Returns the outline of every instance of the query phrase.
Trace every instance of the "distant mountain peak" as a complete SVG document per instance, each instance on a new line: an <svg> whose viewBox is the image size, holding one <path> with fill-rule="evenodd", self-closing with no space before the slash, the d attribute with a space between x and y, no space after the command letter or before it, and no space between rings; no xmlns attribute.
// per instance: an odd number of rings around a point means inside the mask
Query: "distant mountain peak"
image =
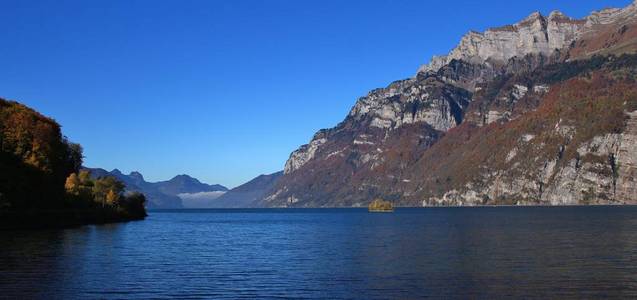
<svg viewBox="0 0 637 300"><path fill-rule="evenodd" d="M143 176L140 172L134 171L129 174L129 177L131 177L137 180L141 181L145 181Z"/></svg>
<svg viewBox="0 0 637 300"><path fill-rule="evenodd" d="M178 175L169 180L168 182L176 182L194 184L198 184L196 185L205 184L203 183L197 179L189 175L185 174L182 174Z"/></svg>
<svg viewBox="0 0 637 300"><path fill-rule="evenodd" d="M138 191L143 193L147 196L150 207L161 208L182 208L182 201L179 195L183 193L189 194L193 194L209 192L224 192L228 189L221 185L209 185L201 182L197 179L185 174L178 175L167 181L155 182L146 182L143 175L139 171L134 171L127 175L123 174L119 169L114 169L110 172L103 169L93 168L84 168L91 172L92 176L96 177L113 176L119 179L126 184L128 191Z"/></svg>

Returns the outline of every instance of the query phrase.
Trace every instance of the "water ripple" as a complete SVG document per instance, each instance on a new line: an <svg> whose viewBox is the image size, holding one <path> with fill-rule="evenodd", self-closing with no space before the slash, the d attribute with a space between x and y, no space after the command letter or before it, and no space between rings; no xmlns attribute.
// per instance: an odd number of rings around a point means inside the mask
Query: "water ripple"
<svg viewBox="0 0 637 300"><path fill-rule="evenodd" d="M363 210L216 210L152 212L146 221L63 230L2 232L0 243L0 298L84 298L277 299L398 299L428 297L488 298L499 297L546 298L637 298L637 207L574 207L569 208L489 208L399 209L393 214L370 214Z"/></svg>

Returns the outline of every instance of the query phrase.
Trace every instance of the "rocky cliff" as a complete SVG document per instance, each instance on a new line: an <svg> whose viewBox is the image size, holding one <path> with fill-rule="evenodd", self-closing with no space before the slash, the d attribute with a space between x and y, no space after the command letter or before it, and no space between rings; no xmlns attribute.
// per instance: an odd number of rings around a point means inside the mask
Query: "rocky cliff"
<svg viewBox="0 0 637 300"><path fill-rule="evenodd" d="M284 175L261 201L262 206L363 206L376 196L392 199L403 205L557 204L635 203L635 132L637 60L633 54L637 48L637 3L622 9L605 9L578 21L554 11L547 17L535 13L515 24L487 30L483 33L469 32L448 55L435 57L412 78L394 82L386 88L374 90L357 101L345 120L333 128L319 131L308 144L293 152L286 163Z"/></svg>
<svg viewBox="0 0 637 300"><path fill-rule="evenodd" d="M529 54L539 54L549 56L554 52L565 48L575 41L586 24L586 20L574 20L557 11L553 11L547 18L536 12L514 25L509 25L491 29L482 33L471 31L462 38L460 44L447 55L434 57L430 63L421 67L418 72L435 71L455 60L459 60L476 64L502 64L515 57L523 57Z"/></svg>

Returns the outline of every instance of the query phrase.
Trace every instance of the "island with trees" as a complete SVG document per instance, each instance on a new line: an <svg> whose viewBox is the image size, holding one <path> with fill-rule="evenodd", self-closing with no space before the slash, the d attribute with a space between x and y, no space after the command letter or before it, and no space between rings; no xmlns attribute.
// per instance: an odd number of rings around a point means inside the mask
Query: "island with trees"
<svg viewBox="0 0 637 300"><path fill-rule="evenodd" d="M384 199L377 198L369 204L368 208L369 212L393 212L394 208L392 202L383 200Z"/></svg>
<svg viewBox="0 0 637 300"><path fill-rule="evenodd" d="M69 141L62 133L60 125L55 121L22 104L0 98L0 229L63 227L144 219L146 215L145 206L145 195L137 193L124 193L124 184L113 177L92 178L88 172L80 171L83 158L83 151L80 145Z"/></svg>

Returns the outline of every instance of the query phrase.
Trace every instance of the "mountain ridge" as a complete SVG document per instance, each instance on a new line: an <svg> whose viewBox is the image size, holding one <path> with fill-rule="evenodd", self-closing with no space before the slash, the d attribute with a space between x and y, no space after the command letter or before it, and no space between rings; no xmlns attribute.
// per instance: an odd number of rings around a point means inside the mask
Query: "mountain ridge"
<svg viewBox="0 0 637 300"><path fill-rule="evenodd" d="M247 182L228 191L210 203L209 207L218 208L237 208L256 207L260 206L259 201L262 197L274 187L283 174L283 170L275 173L260 175Z"/></svg>
<svg viewBox="0 0 637 300"><path fill-rule="evenodd" d="M349 114L336 127L318 131L309 143L293 152L285 165L284 174L259 203L268 207L304 207L365 206L374 197L382 197L407 206L436 205L558 204L613 204L632 203L637 197L634 193L635 158L626 150L635 146L632 92L637 88L634 84L636 69L634 52L637 47L637 1L622 9L604 9L578 21L556 11L545 17L537 12L516 24L467 34L448 55L435 57L413 77L391 83L388 87L374 90L357 100ZM603 116L600 122L592 122L591 115ZM559 90L573 98L562 97L553 90ZM492 132L498 132L507 137L504 141Z"/></svg>
<svg viewBox="0 0 637 300"><path fill-rule="evenodd" d="M99 168L83 168L89 171L92 177L96 177L113 176L125 183L127 191L135 191L144 193L148 199L148 204L149 208L184 208L184 198L187 198L189 194L194 194L210 192L225 192L229 190L224 186L217 184L212 185L203 183L197 179L185 174L177 175L168 180L155 182L147 182L140 172L134 171L127 175L116 169L109 171Z"/></svg>

